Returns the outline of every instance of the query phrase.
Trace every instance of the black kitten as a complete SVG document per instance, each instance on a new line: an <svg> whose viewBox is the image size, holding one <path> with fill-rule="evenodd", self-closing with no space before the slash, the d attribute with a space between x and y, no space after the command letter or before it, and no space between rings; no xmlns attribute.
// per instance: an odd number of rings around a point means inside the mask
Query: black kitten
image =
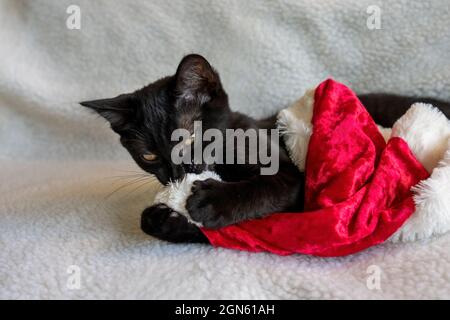
<svg viewBox="0 0 450 320"><path fill-rule="evenodd" d="M109 121L113 130L120 135L120 141L143 170L155 175L162 184L182 178L186 173L203 171L206 167L204 163L175 165L171 158L172 149L176 143L171 141L171 134L175 129L184 128L193 133L195 121L202 121L202 130L214 128L224 131L228 129L268 129L276 127L276 116L259 121L230 110L227 95L223 88L218 74L201 55L187 55L181 62L175 74L157 81L133 93L124 94L114 98L80 103L94 110ZM187 200L187 208L191 216L208 228L217 228L249 219L260 217L273 212L290 211L301 211L303 204L303 175L291 161L280 139L281 145L271 146L277 148L279 155L279 171L274 175L260 175L261 164L216 164L213 169L221 176L223 182L208 180L194 183L192 195ZM145 232L161 239L173 242L207 242L206 238L198 228L188 222L184 217L172 215L172 211L164 206L154 206L145 210L142 215L141 226ZM420 101L433 103L450 118L450 105L433 99L408 98L392 95L365 95L359 97L377 123L389 128L409 108L412 102Z"/></svg>
<svg viewBox="0 0 450 320"><path fill-rule="evenodd" d="M133 93L124 94L114 98L80 103L94 110L109 121L113 130L120 135L120 141L143 170L155 175L162 184L182 178L187 173L192 172L197 173L205 170L206 164L189 164L175 165L171 158L171 152L176 142L171 142L171 135L174 129L183 128L193 132L195 121L202 121L202 130L214 128L224 131L228 129L244 129L275 128L275 117L258 121L239 113L230 111L227 95L223 88L218 74L201 55L187 55L181 62L175 74L157 81ZM277 145L279 156L279 171L274 175L260 175L261 164L215 164L214 169L221 177L223 182L208 180L195 183L192 194L187 200L187 209L193 218L209 228L218 228L244 220L260 217L275 211L302 210L303 176L290 160L286 151ZM184 217L172 217L168 208L152 208L145 210L142 217L142 227L144 231L159 238L175 242L186 241L190 237L195 241L206 241L199 229L188 223Z"/></svg>

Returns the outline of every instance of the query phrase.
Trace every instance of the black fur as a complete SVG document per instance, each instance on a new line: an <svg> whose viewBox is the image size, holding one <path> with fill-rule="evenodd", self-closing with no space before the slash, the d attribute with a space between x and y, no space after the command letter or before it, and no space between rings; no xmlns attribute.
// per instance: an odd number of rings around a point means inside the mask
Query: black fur
<svg viewBox="0 0 450 320"><path fill-rule="evenodd" d="M160 239L176 243L208 243L207 239L201 231L194 225L188 222L186 218L175 213L172 209L160 204L152 206L144 210L141 217L141 227L144 232Z"/></svg>

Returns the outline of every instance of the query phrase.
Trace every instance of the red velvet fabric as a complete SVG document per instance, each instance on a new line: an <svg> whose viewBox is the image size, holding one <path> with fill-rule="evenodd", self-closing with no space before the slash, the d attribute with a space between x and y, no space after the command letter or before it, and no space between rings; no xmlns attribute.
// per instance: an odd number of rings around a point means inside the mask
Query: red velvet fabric
<svg viewBox="0 0 450 320"><path fill-rule="evenodd" d="M315 92L315 101L313 119L313 131L310 141L306 162L306 188L305 203L306 213L276 213L262 219L253 220L215 230L202 230L214 246L255 252L266 251L281 255L297 253L321 256L341 256L355 253L385 241L408 219L415 209L410 188L421 180L426 179L429 175L422 165L415 158L405 141L399 138L393 138L386 144L375 123L352 91L344 85L329 79L318 86Z"/></svg>

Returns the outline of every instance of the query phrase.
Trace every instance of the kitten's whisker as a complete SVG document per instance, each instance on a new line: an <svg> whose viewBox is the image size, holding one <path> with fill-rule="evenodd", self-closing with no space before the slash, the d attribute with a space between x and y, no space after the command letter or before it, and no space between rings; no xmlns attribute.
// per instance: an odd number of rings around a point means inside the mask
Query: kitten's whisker
<svg viewBox="0 0 450 320"><path fill-rule="evenodd" d="M156 177L154 175L144 171L140 171L126 170L118 170L116 171L127 173L136 174L140 174L144 176L152 177L152 178Z"/></svg>
<svg viewBox="0 0 450 320"><path fill-rule="evenodd" d="M111 176L105 177L102 179L126 179L138 177L144 177L147 175L141 174L133 174L129 175L123 175Z"/></svg>
<svg viewBox="0 0 450 320"><path fill-rule="evenodd" d="M112 195L125 188L131 186L136 183L140 182L147 179L147 177L138 177L127 183L123 185L116 189L105 197L105 200L111 197Z"/></svg>
<svg viewBox="0 0 450 320"><path fill-rule="evenodd" d="M123 180L135 178L140 177L145 177L145 175L143 174L134 174L132 175L126 175L110 176L102 177L94 181L96 182L96 183L105 181L106 180Z"/></svg>
<svg viewBox="0 0 450 320"><path fill-rule="evenodd" d="M141 184L132 190L128 192L128 193L124 195L124 197L129 195L135 192L139 189L154 182L154 180L147 180L149 181L145 181Z"/></svg>
<svg viewBox="0 0 450 320"><path fill-rule="evenodd" d="M143 171L129 170L119 169L115 169L115 171L129 173L135 173L148 174L147 172Z"/></svg>

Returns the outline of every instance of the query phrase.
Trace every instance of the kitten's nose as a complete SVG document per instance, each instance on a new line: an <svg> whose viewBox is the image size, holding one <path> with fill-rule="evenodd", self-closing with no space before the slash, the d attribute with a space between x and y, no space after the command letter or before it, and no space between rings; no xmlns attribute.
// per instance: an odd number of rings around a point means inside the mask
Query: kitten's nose
<svg viewBox="0 0 450 320"><path fill-rule="evenodd" d="M183 179L185 175L185 171L183 167L184 166L172 166L172 179L175 181Z"/></svg>
<svg viewBox="0 0 450 320"><path fill-rule="evenodd" d="M184 164L184 171L187 173L194 173L198 174L202 172L206 169L205 165L190 164L186 164L185 166Z"/></svg>

